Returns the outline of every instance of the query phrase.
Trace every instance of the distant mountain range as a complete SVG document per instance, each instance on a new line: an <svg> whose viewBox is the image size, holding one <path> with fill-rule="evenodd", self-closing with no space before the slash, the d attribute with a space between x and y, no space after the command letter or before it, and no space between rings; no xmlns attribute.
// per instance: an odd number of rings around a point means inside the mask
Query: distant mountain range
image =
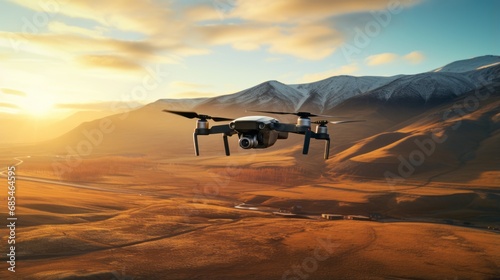
<svg viewBox="0 0 500 280"><path fill-rule="evenodd" d="M169 106L174 105L186 108L215 109L224 109L237 107L247 109L264 107L270 110L302 111L307 110L322 113L327 112L349 99L353 98L395 103L403 102L413 105L445 101L459 96L469 91L490 83L499 74L500 56L488 55L454 62L433 71L414 75L400 75L389 77L382 77L366 76L362 77L346 76L336 76L312 83L287 85L277 81L268 81L233 94L203 99L189 99L184 101L168 99L158 101L165 102Z"/></svg>
<svg viewBox="0 0 500 280"><path fill-rule="evenodd" d="M187 110L227 117L238 117L251 114L248 110L307 111L367 120L363 123L334 126L330 130L332 141L332 156L325 164L321 157L322 148L316 149L312 146L307 161L313 160L327 169L329 174L382 178L389 173L404 179L400 173L402 159L410 162L412 153L419 150L418 143L428 143L432 137L446 137L446 142L439 145L434 141L435 150L415 167L411 175L426 180L434 178L473 180L486 176L491 184L500 184L498 151L500 140L500 56L489 55L454 62L432 71L414 75L400 75L389 77L372 77L336 76L312 83L287 85L276 81L268 81L236 93L210 98L184 99L162 99L124 114L119 114L84 123L56 139L43 142L36 146L36 151L64 155L76 150L84 140L94 144L89 155L118 154L139 154L163 157L192 156L192 133L195 125L194 121L163 113L163 109ZM292 136L290 139L259 153L276 152L304 160L298 149L282 148L299 146L303 138ZM202 155L224 156L220 137L211 136L202 138ZM98 132L104 123L110 123L112 128L108 132ZM286 121L294 121L293 117L282 116L275 116ZM233 151L238 149L236 140L230 139ZM94 135L94 139L87 139L89 135ZM95 141L99 133L103 136Z"/></svg>

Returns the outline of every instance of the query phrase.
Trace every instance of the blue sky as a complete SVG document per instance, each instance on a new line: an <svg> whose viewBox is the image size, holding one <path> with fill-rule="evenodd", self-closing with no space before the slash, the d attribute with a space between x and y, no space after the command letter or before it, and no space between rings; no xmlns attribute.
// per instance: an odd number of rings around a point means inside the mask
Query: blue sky
<svg viewBox="0 0 500 280"><path fill-rule="evenodd" d="M102 108L101 102L128 101L147 103L162 98L176 98L210 96L232 93L268 80L277 80L289 84L310 82L336 75L373 76L385 76L425 72L454 61L488 54L499 55L500 45L500 1L490 0L357 0L347 1L265 0L149 1L120 0L112 1L84 0L9 0L0 2L0 70L0 111L10 113L33 112L40 115L74 107L91 109Z"/></svg>

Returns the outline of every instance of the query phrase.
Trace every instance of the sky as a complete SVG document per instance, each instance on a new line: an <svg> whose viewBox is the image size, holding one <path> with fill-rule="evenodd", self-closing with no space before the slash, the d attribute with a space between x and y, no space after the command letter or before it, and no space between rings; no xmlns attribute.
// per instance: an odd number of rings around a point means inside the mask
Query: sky
<svg viewBox="0 0 500 280"><path fill-rule="evenodd" d="M233 93L269 80L277 80L286 84L307 83L338 75L369 76L390 76L400 74L413 74L433 70L453 61L491 54L500 56L500 0L311 0L186 0L182 1L164 0L116 0L112 1L90 0L0 0L0 114L31 114L39 117L80 110L102 110L123 102L145 104L159 99L208 97Z"/></svg>

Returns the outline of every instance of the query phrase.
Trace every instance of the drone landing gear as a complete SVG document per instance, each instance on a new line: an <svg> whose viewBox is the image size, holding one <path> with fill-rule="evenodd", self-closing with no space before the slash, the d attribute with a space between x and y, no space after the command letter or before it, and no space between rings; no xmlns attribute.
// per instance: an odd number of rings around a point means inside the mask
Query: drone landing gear
<svg viewBox="0 0 500 280"><path fill-rule="evenodd" d="M224 134L223 137L225 152L226 156L230 156L230 153L228 141L228 135Z"/></svg>
<svg viewBox="0 0 500 280"><path fill-rule="evenodd" d="M199 156L199 152L198 135L209 135L211 130L210 129L209 133L200 133L199 129L195 129L195 131L193 134L193 139L195 154L197 156ZM228 136L231 136L231 134L224 133L223 136L223 140L225 152L226 156L230 156L230 151L229 147Z"/></svg>
<svg viewBox="0 0 500 280"><path fill-rule="evenodd" d="M326 133L315 133L309 130L308 129L305 133L303 149L303 154L307 156L309 148L310 143L310 139L312 138L320 140L326 140L325 144L324 159L328 159L329 157L330 143L330 139L328 134Z"/></svg>

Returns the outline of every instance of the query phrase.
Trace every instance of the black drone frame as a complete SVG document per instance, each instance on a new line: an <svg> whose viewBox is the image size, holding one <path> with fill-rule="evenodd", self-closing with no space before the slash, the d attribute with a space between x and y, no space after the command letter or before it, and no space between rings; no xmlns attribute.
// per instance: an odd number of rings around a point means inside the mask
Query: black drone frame
<svg viewBox="0 0 500 280"><path fill-rule="evenodd" d="M310 117L332 117L334 116L317 115L306 112L291 113L285 112L263 111L254 111L259 112L277 114L292 114L298 116L297 124L283 123L271 123L270 128L275 131L304 135L304 140L302 153L305 155L308 154L311 139L325 140L324 159L328 159L330 148L330 138L327 126L328 123L336 124L352 122L358 122L361 120L331 121L322 120L312 122ZM197 122L193 137L194 147L196 156L199 156L199 151L198 136L200 135L223 134L223 142L226 156L230 156L228 137L238 133L239 132L228 124L209 127L208 119L216 122L223 121L232 121L234 119L204 115L198 114L194 112L187 112L179 111L163 110L163 111L183 116L190 119L197 118ZM316 130L315 132L311 131L311 123L317 124Z"/></svg>

